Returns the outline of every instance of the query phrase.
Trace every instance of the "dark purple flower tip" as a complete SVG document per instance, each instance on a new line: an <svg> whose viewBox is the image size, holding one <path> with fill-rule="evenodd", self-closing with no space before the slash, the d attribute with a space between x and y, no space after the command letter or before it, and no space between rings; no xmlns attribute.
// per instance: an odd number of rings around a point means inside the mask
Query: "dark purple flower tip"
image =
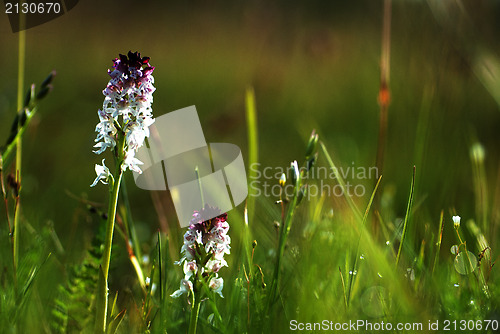
<svg viewBox="0 0 500 334"><path fill-rule="evenodd" d="M199 211L195 211L192 218L190 222L190 229L198 230L207 233L215 226L227 220L227 213L222 213L220 209L216 207L212 207L207 204Z"/></svg>
<svg viewBox="0 0 500 334"><path fill-rule="evenodd" d="M129 60L134 61L138 59L140 59L140 53L137 51L133 53L134 52L130 51L129 50L128 55Z"/></svg>
<svg viewBox="0 0 500 334"><path fill-rule="evenodd" d="M130 68L134 68L138 70L141 70L143 66L147 67L143 70L147 70L147 74L151 74L154 67L149 66L149 62L150 58L148 57L141 57L140 53L136 51L136 52L129 51L127 55L119 54L119 58L115 58L113 61L113 68L123 74L130 75ZM108 71L109 74L113 73L113 71Z"/></svg>
<svg viewBox="0 0 500 334"><path fill-rule="evenodd" d="M131 51L128 52L129 64L128 62L129 67L133 67L137 69L139 69L144 65L148 66L148 65L150 58L148 57L141 57L140 53L136 51L137 52L132 53Z"/></svg>

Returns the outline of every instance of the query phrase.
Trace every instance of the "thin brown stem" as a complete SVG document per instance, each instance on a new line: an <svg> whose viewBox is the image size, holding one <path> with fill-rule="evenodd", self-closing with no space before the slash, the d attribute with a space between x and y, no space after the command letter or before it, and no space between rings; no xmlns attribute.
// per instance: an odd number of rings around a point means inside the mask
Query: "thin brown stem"
<svg viewBox="0 0 500 334"><path fill-rule="evenodd" d="M381 47L381 60L380 85L378 97L378 101L380 108L379 131L377 156L376 159L376 165L380 173L382 172L385 148L388 116L388 109L390 102L389 79L390 81L390 51L391 29L391 0L384 0L383 23Z"/></svg>

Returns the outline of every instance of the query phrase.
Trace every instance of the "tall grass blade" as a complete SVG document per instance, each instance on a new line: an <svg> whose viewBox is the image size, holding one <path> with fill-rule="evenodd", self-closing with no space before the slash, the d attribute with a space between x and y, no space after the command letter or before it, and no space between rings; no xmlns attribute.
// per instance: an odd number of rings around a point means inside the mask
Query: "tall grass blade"
<svg viewBox="0 0 500 334"><path fill-rule="evenodd" d="M159 280L159 284L160 296L161 305L163 305L164 297L164 291L162 278L163 270L162 256L161 235L159 230L157 233L157 238L158 246L157 250L158 262Z"/></svg>
<svg viewBox="0 0 500 334"><path fill-rule="evenodd" d="M117 329L121 323L126 313L126 310L123 310L115 316L111 321L108 327L107 333L109 334L113 334L116 333Z"/></svg>
<svg viewBox="0 0 500 334"><path fill-rule="evenodd" d="M362 221L362 217L360 212L357 206L349 195L344 181L339 170L333 161L326 148L326 147L322 141L320 141L320 145L327 161L327 162L331 169L342 190L342 192L348 204L355 216L358 222Z"/></svg>
<svg viewBox="0 0 500 334"><path fill-rule="evenodd" d="M407 231L408 224L409 224L412 207L415 182L416 165L413 168L413 173L410 191L408 203L404 221L403 230L397 255L396 262L396 269L398 266L405 239Z"/></svg>
<svg viewBox="0 0 500 334"><path fill-rule="evenodd" d="M346 309L348 308L347 297L345 282L343 276L341 268L339 266L339 272L341 280L343 292L344 305Z"/></svg>
<svg viewBox="0 0 500 334"><path fill-rule="evenodd" d="M370 199L368 203L363 217L361 231L358 240L357 246L351 271L353 274L356 270L356 266L358 258L359 251L361 239L369 213L379 185L382 178L382 174L378 179L378 180L371 195ZM352 288L354 276L352 273L349 277L349 285L347 293L347 299L346 303L349 307L350 301ZM342 281L343 284L343 278Z"/></svg>
<svg viewBox="0 0 500 334"><path fill-rule="evenodd" d="M113 297L113 302L111 307L109 315L110 315L110 317L114 315L116 311L116 306L118 294L118 291L115 295L114 299Z"/></svg>
<svg viewBox="0 0 500 334"><path fill-rule="evenodd" d="M439 234L438 238L437 247L435 255L435 257L432 269L432 273L434 273L436 267L439 261L439 257L442 239L443 233L443 227L444 229L443 220L443 214L444 214L443 210L441 210L439 224Z"/></svg>
<svg viewBox="0 0 500 334"><path fill-rule="evenodd" d="M476 219L484 232L488 234L492 232L489 228L488 223L488 208L489 204L488 193L488 182L486 178L485 163L484 165L485 155L484 147L478 142L475 142L470 149L470 157L472 165L473 179L475 200L476 212Z"/></svg>
<svg viewBox="0 0 500 334"><path fill-rule="evenodd" d="M17 97L17 109L19 113L23 112L23 96L25 68L25 58L26 38L25 36L26 32L24 28L25 22L25 15L21 14L19 17L19 26L20 30L18 34L18 74ZM14 274L15 280L17 280L16 275L19 262L19 253L20 227L19 229L20 221L20 194L18 194L16 201L16 205L14 213L14 237L13 248ZM22 151L22 141L19 135L16 145L16 166L15 177L18 184L21 184Z"/></svg>
<svg viewBox="0 0 500 334"><path fill-rule="evenodd" d="M250 87L246 89L245 98L245 102L248 148L248 161L249 173L248 171L249 180L255 180L257 177L257 170L255 169L258 165L258 134L257 115L255 97L254 89ZM253 221L255 206L255 191L254 187L249 187L249 191L247 199L248 219L251 223Z"/></svg>
<svg viewBox="0 0 500 334"><path fill-rule="evenodd" d="M125 229L129 239L132 241L132 246L135 255L138 259L142 258L142 254L140 245L135 228L135 226L129 199L128 195L127 184L125 178L122 182L120 191L121 193L121 201L123 204L126 212L122 212L123 221L125 226ZM138 274L139 277L142 276L142 268L141 270L141 274Z"/></svg>

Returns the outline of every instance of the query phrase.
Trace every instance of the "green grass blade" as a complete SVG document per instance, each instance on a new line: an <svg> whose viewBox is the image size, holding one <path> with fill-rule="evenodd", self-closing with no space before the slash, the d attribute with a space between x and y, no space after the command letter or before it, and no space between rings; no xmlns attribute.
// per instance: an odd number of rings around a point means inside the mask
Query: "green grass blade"
<svg viewBox="0 0 500 334"><path fill-rule="evenodd" d="M255 169L258 165L258 136L257 115L255 99L255 94L253 88L249 87L246 91L245 97L246 117L248 139L248 164L249 170L248 172L249 180L255 180L257 177L257 170ZM255 199L256 199L254 187L249 187L244 212L244 220L245 224L244 229L245 233L244 246L248 268L249 268L249 275L252 276L253 268L253 263L251 253L252 234L249 225L253 220L255 208Z"/></svg>
<svg viewBox="0 0 500 334"><path fill-rule="evenodd" d="M26 112L22 109L23 105L23 92L25 71L26 47L26 34L25 29L22 29L25 24L25 15L19 15L19 22L20 30L18 34L18 75L17 98L17 111L21 113ZM17 281L17 268L19 263L20 231L19 225L20 215L20 198L19 195L16 201L16 209L14 212L14 227L13 248L14 276ZM22 140L21 136L18 136L16 147L16 173L15 171L16 179L20 182L22 175L21 169L22 165ZM19 125L18 127L18 133L19 131Z"/></svg>
<svg viewBox="0 0 500 334"><path fill-rule="evenodd" d="M351 272L354 273L356 269L356 267L359 251L361 238L367 219L368 215L374 199L381 180L382 178L382 174L378 179L366 208L363 218L362 225L362 229L359 236L356 250L352 268L351 267ZM347 306L349 306L351 295L353 279L354 279L354 274L350 275L349 276L349 285L347 293ZM343 283L343 278L342 281Z"/></svg>
<svg viewBox="0 0 500 334"><path fill-rule="evenodd" d="M114 296L113 301L109 315L112 316L115 314L117 300L118 292L115 294L115 298Z"/></svg>
<svg viewBox="0 0 500 334"><path fill-rule="evenodd" d="M320 141L320 145L324 154L328 164L332 170L333 173L341 188L345 198L348 204L355 216L358 222L363 220L360 212L358 208L352 199L348 194L348 192L346 189L345 183L337 167L333 161L326 148L326 147L322 141Z"/></svg>
<svg viewBox="0 0 500 334"><path fill-rule="evenodd" d="M49 253L45 259L40 265L41 266L36 266L32 269L28 278L24 284L21 293L17 295L16 306L17 304L16 311L14 317L14 323L17 322L18 316L20 315L20 311L23 310L26 303L32 287L41 269L50 257L52 253Z"/></svg>
<svg viewBox="0 0 500 334"><path fill-rule="evenodd" d="M131 207L128 194L126 178L122 179L122 184L120 188L121 196L121 202L123 203L124 209L122 213L122 216L126 231L128 235L128 239L132 241L132 247L134 251L135 255L138 259L142 259L142 254L140 245L135 228L134 219L133 219Z"/></svg>
<svg viewBox="0 0 500 334"><path fill-rule="evenodd" d="M249 173L248 171L249 180L255 180L257 177L257 170L255 169L258 165L258 134L257 115L254 89L250 86L246 91L245 97L246 115L248 142L248 161ZM247 199L247 205L249 216L249 221L253 221L255 202L255 195L252 187L249 187L249 193Z"/></svg>
<svg viewBox="0 0 500 334"><path fill-rule="evenodd" d="M112 319L108 327L108 329L107 333L110 334L114 334L125 316L126 310L122 310L116 317Z"/></svg>
<svg viewBox="0 0 500 334"><path fill-rule="evenodd" d="M163 269L162 258L161 236L160 231L159 230L157 233L158 251L158 260L159 280L160 299L163 305L164 296L164 292L162 278Z"/></svg>
<svg viewBox="0 0 500 334"><path fill-rule="evenodd" d="M343 291L343 293L344 305L347 310L348 305L347 302L347 295L346 290L345 283L342 272L341 268L339 266L339 272L341 280Z"/></svg>
<svg viewBox="0 0 500 334"><path fill-rule="evenodd" d="M413 173L411 185L409 198L406 211L401 239L397 256L396 261L396 267L398 266L403 246L406 235L408 225L411 213L412 206L413 200L414 189L415 183L415 178L416 168L414 165L413 169Z"/></svg>
<svg viewBox="0 0 500 334"><path fill-rule="evenodd" d="M439 257L442 239L443 233L443 213L444 215L443 209L440 214L439 227L439 234L438 239L436 252L434 261L432 269L432 273L434 273L436 267L438 262L439 262Z"/></svg>
<svg viewBox="0 0 500 334"><path fill-rule="evenodd" d="M476 220L481 227L484 233L488 234L492 232L489 228L488 223L488 206L489 201L488 196L488 182L486 177L485 164L484 165L485 156L484 147L479 142L475 142L470 149L470 157L472 165L473 185L474 189L476 212Z"/></svg>
<svg viewBox="0 0 500 334"><path fill-rule="evenodd" d="M150 281L146 288L146 294L143 307L143 316L144 320L146 320L150 311L150 305L153 299L153 284L154 278L156 274L157 268L157 259L154 259L152 263L151 270L149 277L150 277ZM159 247L160 240L158 240L158 245L157 243L156 247Z"/></svg>

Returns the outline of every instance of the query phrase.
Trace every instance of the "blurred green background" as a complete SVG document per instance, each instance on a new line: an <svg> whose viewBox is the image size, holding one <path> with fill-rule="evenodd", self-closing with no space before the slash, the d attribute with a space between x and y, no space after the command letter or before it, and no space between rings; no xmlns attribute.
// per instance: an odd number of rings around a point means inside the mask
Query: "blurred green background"
<svg viewBox="0 0 500 334"><path fill-rule="evenodd" d="M92 154L98 115L113 58L132 49L152 58L156 88L153 109L156 116L195 104L208 142L231 142L241 147L247 159L247 139L244 98L246 87L254 86L257 103L261 166L287 166L290 161L303 157L307 137L315 128L339 166L374 166L377 143L379 107L377 103L382 19L382 0L353 1L249 1L233 3L218 1L186 1L181 4L150 1L83 1L62 17L27 31L25 90L31 82L40 83L51 70L57 70L53 91L41 104L40 109L24 137L23 215L35 225L52 221L66 251L78 257L82 250L82 231L93 230L78 213L80 203L68 196L67 192L105 204L107 187L89 187L95 177L94 166L104 157ZM390 88L392 97L389 115L386 156L381 190L394 189L394 215L404 217L412 167L416 163L418 172L415 202L436 222L442 208L447 215L453 207L465 218L474 217L473 182L469 148L477 140L485 147L492 224L500 220L500 154L500 42L500 1L401 1L393 1ZM0 134L6 138L15 113L17 66L17 34L12 34L6 14L0 14L0 62L2 66L0 85ZM139 223L142 238L147 241L160 226L148 192L136 189L128 178L135 217ZM419 121L424 131L417 135ZM176 224L175 215L171 213L171 223ZM421 158L416 148L423 148Z"/></svg>

